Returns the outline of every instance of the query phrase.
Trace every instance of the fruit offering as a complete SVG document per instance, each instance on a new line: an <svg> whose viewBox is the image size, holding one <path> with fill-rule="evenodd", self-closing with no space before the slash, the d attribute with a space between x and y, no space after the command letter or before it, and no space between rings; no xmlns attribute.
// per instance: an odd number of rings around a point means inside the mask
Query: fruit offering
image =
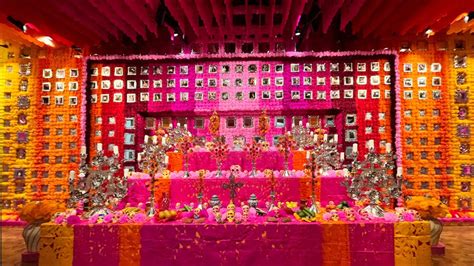
<svg viewBox="0 0 474 266"><path fill-rule="evenodd" d="M155 214L155 220L164 222L176 220L178 215L178 213L174 210L163 210L165 211L161 211Z"/></svg>
<svg viewBox="0 0 474 266"><path fill-rule="evenodd" d="M294 217L299 221L310 222L314 222L317 220L316 213L306 208L303 209L299 210L294 213Z"/></svg>

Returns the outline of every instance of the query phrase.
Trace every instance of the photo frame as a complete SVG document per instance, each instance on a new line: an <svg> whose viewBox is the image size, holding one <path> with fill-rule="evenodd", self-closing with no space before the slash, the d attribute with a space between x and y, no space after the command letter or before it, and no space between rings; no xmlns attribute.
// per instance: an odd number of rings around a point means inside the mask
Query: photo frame
<svg viewBox="0 0 474 266"><path fill-rule="evenodd" d="M303 72L312 72L313 70L313 65L310 63L304 63L303 68Z"/></svg>
<svg viewBox="0 0 474 266"><path fill-rule="evenodd" d="M300 84L300 78L298 77L291 77L291 85L294 86L299 86Z"/></svg>
<svg viewBox="0 0 474 266"><path fill-rule="evenodd" d="M166 101L169 102L175 102L176 100L176 94L174 93L167 93L166 96Z"/></svg>
<svg viewBox="0 0 474 266"><path fill-rule="evenodd" d="M370 64L371 70L372 72L376 72L380 71L380 63L378 62L371 62Z"/></svg>
<svg viewBox="0 0 474 266"><path fill-rule="evenodd" d="M330 79L330 85L335 86L339 86L340 84L340 77L338 76L331 76Z"/></svg>
<svg viewBox="0 0 474 266"><path fill-rule="evenodd" d="M113 102L115 103L119 103L123 101L123 94L121 93L114 93L113 96Z"/></svg>
<svg viewBox="0 0 474 266"><path fill-rule="evenodd" d="M413 67L411 63L404 63L403 66L403 71L407 73L413 72Z"/></svg>
<svg viewBox="0 0 474 266"><path fill-rule="evenodd" d="M261 71L265 73L269 73L270 71L270 64L263 64L261 70Z"/></svg>
<svg viewBox="0 0 474 266"><path fill-rule="evenodd" d="M267 100L271 99L271 92L269 91L262 91L262 98L263 100Z"/></svg>
<svg viewBox="0 0 474 266"><path fill-rule="evenodd" d="M127 89L136 89L137 87L137 81L135 80L127 80Z"/></svg>
<svg viewBox="0 0 474 266"><path fill-rule="evenodd" d="M111 84L110 80L102 80L101 83L101 89L106 90L106 89L110 89L111 88Z"/></svg>
<svg viewBox="0 0 474 266"><path fill-rule="evenodd" d="M43 78L52 78L53 76L53 74L52 69L43 69L42 74Z"/></svg>
<svg viewBox="0 0 474 266"><path fill-rule="evenodd" d="M357 63L357 71L360 72L366 72L366 63Z"/></svg>
<svg viewBox="0 0 474 266"><path fill-rule="evenodd" d="M126 95L126 103L135 103L136 101L136 94L134 93L129 93L127 94Z"/></svg>
<svg viewBox="0 0 474 266"><path fill-rule="evenodd" d="M123 76L124 72L123 74L123 67L115 67L114 70L114 76Z"/></svg>
<svg viewBox="0 0 474 266"><path fill-rule="evenodd" d="M303 93L305 101L306 100L312 100L313 98L313 92L311 91L304 91Z"/></svg>
<svg viewBox="0 0 474 266"><path fill-rule="evenodd" d="M153 93L153 102L161 102L162 100L162 93Z"/></svg>
<svg viewBox="0 0 474 266"><path fill-rule="evenodd" d="M442 68L442 67L440 63L432 63L431 66L431 72L441 72Z"/></svg>
<svg viewBox="0 0 474 266"><path fill-rule="evenodd" d="M324 63L317 63L316 66L316 71L319 72L325 72L326 70L326 64Z"/></svg>
<svg viewBox="0 0 474 266"><path fill-rule="evenodd" d="M140 80L140 88L145 89L149 88L149 80Z"/></svg>
<svg viewBox="0 0 474 266"><path fill-rule="evenodd" d="M279 90L275 91L275 99L280 100L281 100L285 97L284 96L283 90Z"/></svg>
<svg viewBox="0 0 474 266"><path fill-rule="evenodd" d="M195 92L194 97L195 100L198 101L203 101L204 99L204 93L202 92Z"/></svg>
<svg viewBox="0 0 474 266"><path fill-rule="evenodd" d="M203 74L204 70L204 66L202 65L195 65L195 73L198 74Z"/></svg>
<svg viewBox="0 0 474 266"><path fill-rule="evenodd" d="M274 123L275 128L285 128L286 120L285 122L285 117L283 116L276 116L275 119L275 125Z"/></svg>
<svg viewBox="0 0 474 266"><path fill-rule="evenodd" d="M148 102L149 100L149 93L147 92L141 92L140 95L140 101L143 102Z"/></svg>
<svg viewBox="0 0 474 266"><path fill-rule="evenodd" d="M180 70L179 71L180 75L188 75L189 71L189 69L187 65L183 65L179 67Z"/></svg>
<svg viewBox="0 0 474 266"><path fill-rule="evenodd" d="M290 72L295 73L301 72L300 71L300 67L298 63L291 63L290 66Z"/></svg>
<svg viewBox="0 0 474 266"><path fill-rule="evenodd" d="M153 80L153 88L162 88L162 80L160 79L156 79L158 80Z"/></svg>
<svg viewBox="0 0 474 266"><path fill-rule="evenodd" d="M312 85L312 77L304 77L303 80L303 85L308 86Z"/></svg>
<svg viewBox="0 0 474 266"><path fill-rule="evenodd" d="M176 83L175 79L167 79L167 86L168 88L172 88L176 87Z"/></svg>
<svg viewBox="0 0 474 266"><path fill-rule="evenodd" d="M344 70L342 71L347 72L352 72L353 70L353 63L344 63Z"/></svg>
<svg viewBox="0 0 474 266"><path fill-rule="evenodd" d="M300 91L291 91L291 100L299 100L300 98Z"/></svg>
<svg viewBox="0 0 474 266"><path fill-rule="evenodd" d="M79 86L77 81L71 81L73 82L69 82L68 85L68 89L71 91L77 91Z"/></svg>
<svg viewBox="0 0 474 266"><path fill-rule="evenodd" d="M163 71L162 66L154 66L153 65L152 70L153 75L162 75L163 73Z"/></svg>
<svg viewBox="0 0 474 266"><path fill-rule="evenodd" d="M42 85L42 91L51 91L51 82L43 82Z"/></svg>
<svg viewBox="0 0 474 266"><path fill-rule="evenodd" d="M111 70L109 66L105 66L107 67L102 67L101 70L101 75L106 77L110 76L111 72ZM58 76L58 73L57 74Z"/></svg>
<svg viewBox="0 0 474 266"><path fill-rule="evenodd" d="M185 102L189 101L189 93L187 92L180 92L180 101Z"/></svg>
<svg viewBox="0 0 474 266"><path fill-rule="evenodd" d="M176 67L174 66L167 66L167 73L168 75L172 75L176 74Z"/></svg>
<svg viewBox="0 0 474 266"><path fill-rule="evenodd" d="M355 114L346 114L346 117L345 122L346 126L355 126L356 124L357 119L357 115Z"/></svg>
<svg viewBox="0 0 474 266"><path fill-rule="evenodd" d="M114 89L122 89L124 87L124 83L123 80L117 79L118 80L114 80L113 85Z"/></svg>
<svg viewBox="0 0 474 266"><path fill-rule="evenodd" d="M338 90L331 90L330 93L330 99L340 99L340 91Z"/></svg>
<svg viewBox="0 0 474 266"><path fill-rule="evenodd" d="M131 66L127 67L127 75L132 76L136 75L137 74L137 70L136 66Z"/></svg>
<svg viewBox="0 0 474 266"><path fill-rule="evenodd" d="M101 94L100 101L102 103L109 103L110 98L109 94Z"/></svg>
<svg viewBox="0 0 474 266"><path fill-rule="evenodd" d="M149 66L141 66L140 69L140 75L149 75Z"/></svg>
<svg viewBox="0 0 474 266"><path fill-rule="evenodd" d="M275 73L283 73L284 69L284 68L283 64L276 64L275 67Z"/></svg>
<svg viewBox="0 0 474 266"><path fill-rule="evenodd" d="M76 68L72 68L71 70L70 68L70 72L69 76L73 78L77 78L79 75L79 70Z"/></svg>
<svg viewBox="0 0 474 266"><path fill-rule="evenodd" d="M417 71L420 73L426 73L427 71L427 64L425 63L418 63L417 66Z"/></svg>

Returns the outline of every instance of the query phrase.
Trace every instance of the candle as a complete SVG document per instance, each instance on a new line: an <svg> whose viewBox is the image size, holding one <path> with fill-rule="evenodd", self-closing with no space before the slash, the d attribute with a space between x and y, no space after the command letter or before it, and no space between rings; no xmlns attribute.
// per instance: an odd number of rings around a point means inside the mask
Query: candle
<svg viewBox="0 0 474 266"><path fill-rule="evenodd" d="M157 136L155 135L153 136L152 137L153 144L157 144Z"/></svg>
<svg viewBox="0 0 474 266"><path fill-rule="evenodd" d="M341 163L343 160L344 162L345 156L344 152L341 152L340 155L340 159Z"/></svg>
<svg viewBox="0 0 474 266"><path fill-rule="evenodd" d="M140 161L141 161L141 153L138 153L137 156L137 160Z"/></svg>
<svg viewBox="0 0 474 266"><path fill-rule="evenodd" d="M333 141L334 143L338 143L338 136L336 133L333 138Z"/></svg>
<svg viewBox="0 0 474 266"><path fill-rule="evenodd" d="M97 151L102 151L102 143L97 143Z"/></svg>
<svg viewBox="0 0 474 266"><path fill-rule="evenodd" d="M162 137L162 145L166 145L166 135Z"/></svg>
<svg viewBox="0 0 474 266"><path fill-rule="evenodd" d="M324 134L323 139L324 142L326 142L328 138L328 134Z"/></svg>
<svg viewBox="0 0 474 266"><path fill-rule="evenodd" d="M367 143L367 148L369 149L373 149L374 147L374 140L369 140Z"/></svg>
<svg viewBox="0 0 474 266"><path fill-rule="evenodd" d="M299 121L299 126L302 126L303 124L303 122L301 121Z"/></svg>
<svg viewBox="0 0 474 266"><path fill-rule="evenodd" d="M114 145L113 148L113 153L116 155L120 154L119 153L119 149L117 145Z"/></svg>
<svg viewBox="0 0 474 266"><path fill-rule="evenodd" d="M349 174L349 172L347 168L344 168L343 170L343 174L344 176L348 176Z"/></svg>
<svg viewBox="0 0 474 266"><path fill-rule="evenodd" d="M295 123L292 123L292 128L294 128L295 127Z"/></svg>
<svg viewBox="0 0 474 266"><path fill-rule="evenodd" d="M386 153L390 153L391 151L391 143L386 143Z"/></svg>
<svg viewBox="0 0 474 266"><path fill-rule="evenodd" d="M171 123L170 122L169 129L172 129L173 128L173 124Z"/></svg>
<svg viewBox="0 0 474 266"><path fill-rule="evenodd" d="M178 121L177 126L178 129L181 125Z"/></svg>
<svg viewBox="0 0 474 266"><path fill-rule="evenodd" d="M402 176L403 172L402 167L397 167L397 176Z"/></svg>
<svg viewBox="0 0 474 266"><path fill-rule="evenodd" d="M318 140L318 136L316 133L314 136L314 142L316 143Z"/></svg>
<svg viewBox="0 0 474 266"><path fill-rule="evenodd" d="M356 143L354 143L352 147L352 151L355 152L359 151L358 150L358 144Z"/></svg>
<svg viewBox="0 0 474 266"><path fill-rule="evenodd" d="M72 182L75 178L75 171L73 170L71 170L69 174L69 180Z"/></svg>
<svg viewBox="0 0 474 266"><path fill-rule="evenodd" d="M85 155L87 151L87 150L86 146L81 146L81 155Z"/></svg>
<svg viewBox="0 0 474 266"><path fill-rule="evenodd" d="M144 139L144 143L148 143L149 137L148 135L145 135Z"/></svg>
<svg viewBox="0 0 474 266"><path fill-rule="evenodd" d="M188 128L187 124L184 124L184 128L187 129Z"/></svg>
<svg viewBox="0 0 474 266"><path fill-rule="evenodd" d="M124 170L124 176L127 177L129 176L129 170L130 169L126 168Z"/></svg>
<svg viewBox="0 0 474 266"><path fill-rule="evenodd" d="M310 125L308 121L306 124L306 128L310 128Z"/></svg>
<svg viewBox="0 0 474 266"><path fill-rule="evenodd" d="M288 130L287 135L290 136L291 134L290 130L289 132Z"/></svg>
<svg viewBox="0 0 474 266"><path fill-rule="evenodd" d="M167 166L169 162L169 158L166 154L164 158L164 162Z"/></svg>
<svg viewBox="0 0 474 266"><path fill-rule="evenodd" d="M307 151L306 154L306 159L310 159L310 151Z"/></svg>

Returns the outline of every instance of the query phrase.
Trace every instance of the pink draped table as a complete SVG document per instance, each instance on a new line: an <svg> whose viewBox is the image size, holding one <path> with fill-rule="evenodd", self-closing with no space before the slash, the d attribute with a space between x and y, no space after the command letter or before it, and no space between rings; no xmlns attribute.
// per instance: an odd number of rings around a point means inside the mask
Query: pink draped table
<svg viewBox="0 0 474 266"><path fill-rule="evenodd" d="M83 224L71 226L48 224L42 224L40 242L40 265L54 266L81 265L96 266L109 265L234 265L358 265L431 265L431 255L429 229L429 222L399 223L377 222L355 223L297 223L223 224L185 224L174 222L163 224L99 224L91 225Z"/></svg>
<svg viewBox="0 0 474 266"><path fill-rule="evenodd" d="M290 201L299 201L300 199L309 197L311 190L311 182L309 178L304 178L302 171L292 171L293 175L289 177L277 177L275 182L276 200L281 202ZM195 173L191 173L191 178L174 177L170 178L169 186L165 188L162 187L160 191L168 193L170 201L173 205L179 203L188 204L192 202L197 203L197 189L199 181ZM237 190L237 196L236 200L239 202L246 202L249 198L251 194L255 194L257 198L260 201L259 206L265 206L265 202L270 200L269 196L271 191L271 186L270 179L261 176L255 177L247 177L243 174L236 178L236 182L240 182L244 185ZM343 177L337 176L323 176L318 179L318 187L316 190L317 197L324 207L330 201L338 202L343 201L352 202L347 196L345 188L341 184ZM132 206L147 202L149 197L148 187L150 179L148 175L140 174L141 175L129 178L129 191L127 197L123 200L122 205L128 203ZM229 202L229 192L223 189L223 184L229 182L228 178L223 177L219 178L212 177L208 177L203 179L203 202L208 202L212 195L217 195L221 201L225 203Z"/></svg>

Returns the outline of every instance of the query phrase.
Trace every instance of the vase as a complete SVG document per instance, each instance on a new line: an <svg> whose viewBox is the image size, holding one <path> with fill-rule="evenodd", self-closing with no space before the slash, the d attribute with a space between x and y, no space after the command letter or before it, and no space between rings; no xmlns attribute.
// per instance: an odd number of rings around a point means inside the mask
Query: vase
<svg viewBox="0 0 474 266"><path fill-rule="evenodd" d="M26 244L27 252L31 253L35 253L38 252L39 241L40 237L40 225L42 224L37 223L27 224L23 231L22 235Z"/></svg>
<svg viewBox="0 0 474 266"><path fill-rule="evenodd" d="M435 218L433 218L429 220L430 222L430 230L431 246L435 246L438 245L441 233L442 233L443 227L441 221Z"/></svg>

